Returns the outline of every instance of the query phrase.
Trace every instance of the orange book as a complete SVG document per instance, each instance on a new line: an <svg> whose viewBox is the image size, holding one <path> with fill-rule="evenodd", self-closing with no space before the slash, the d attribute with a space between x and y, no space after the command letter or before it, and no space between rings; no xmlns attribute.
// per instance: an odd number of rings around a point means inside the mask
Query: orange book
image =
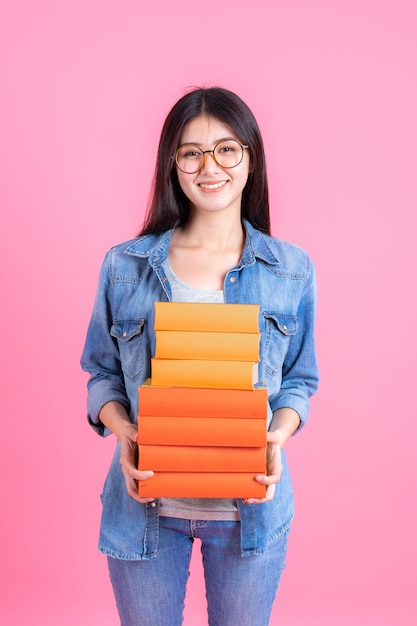
<svg viewBox="0 0 417 626"><path fill-rule="evenodd" d="M229 333L186 331L176 331L156 330L156 346L155 357L165 359L200 359L257 362L259 357L260 333Z"/></svg>
<svg viewBox="0 0 417 626"><path fill-rule="evenodd" d="M160 445L141 444L139 450L139 469L166 472L173 471L180 472L246 472L265 473L266 463L266 447L215 447Z"/></svg>
<svg viewBox="0 0 417 626"><path fill-rule="evenodd" d="M247 418L243 419L235 418L203 418L160 416L150 416L140 415L138 419L138 444L217 446L236 447L266 447L266 421L258 419Z"/></svg>
<svg viewBox="0 0 417 626"><path fill-rule="evenodd" d="M251 390L257 382L258 367L256 363L250 362L235 361L184 359L153 359L151 360L152 374L152 384L159 386L172 386L229 389L244 389Z"/></svg>
<svg viewBox="0 0 417 626"><path fill-rule="evenodd" d="M171 302L155 302L154 308L155 312L154 330L201 331L240 333L259 333L259 322L258 318L260 309L259 304L234 304Z"/></svg>
<svg viewBox="0 0 417 626"><path fill-rule="evenodd" d="M154 386L149 378L138 390L139 396L139 415L153 415L207 417L222 417L257 418L266 419L268 403L267 391L266 387L260 387L252 390L220 389L211 389L184 387L160 386Z"/></svg>
<svg viewBox="0 0 417 626"><path fill-rule="evenodd" d="M266 493L266 486L259 484L255 479L256 473L220 473L166 472L157 472L154 476L144 481L140 481L138 490L139 496L156 498L160 497L221 498L264 498Z"/></svg>

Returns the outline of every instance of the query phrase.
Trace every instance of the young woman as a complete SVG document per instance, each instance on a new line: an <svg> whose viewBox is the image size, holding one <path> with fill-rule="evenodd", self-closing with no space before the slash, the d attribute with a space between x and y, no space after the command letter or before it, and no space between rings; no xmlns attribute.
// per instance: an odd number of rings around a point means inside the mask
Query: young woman
<svg viewBox="0 0 417 626"><path fill-rule="evenodd" d="M260 130L249 108L238 96L222 88L197 89L183 96L171 109L161 133L152 197L141 235L108 251L102 267L97 296L82 358L82 367L91 374L88 386L88 420L101 436L113 432L118 442L102 495L103 509L99 548L107 557L122 626L180 626L193 539L201 538L210 626L267 626L283 569L289 530L293 516L293 499L291 483L283 447L288 438L305 424L309 410L309 398L317 390L318 376L314 342L315 274L308 255L300 248L271 237L265 160ZM150 499L138 497L138 482L153 475L152 471L137 471L137 434L138 388L151 374L150 360L154 350L153 311L155 301L184 301L259 304L261 337L259 376L267 384L270 411L267 438L268 454L266 474L256 477L266 488L265 499Z"/></svg>

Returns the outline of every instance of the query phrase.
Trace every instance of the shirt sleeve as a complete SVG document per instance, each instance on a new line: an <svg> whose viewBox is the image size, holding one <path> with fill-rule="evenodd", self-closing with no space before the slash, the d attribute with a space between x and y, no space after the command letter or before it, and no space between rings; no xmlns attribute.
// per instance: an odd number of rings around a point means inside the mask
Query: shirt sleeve
<svg viewBox="0 0 417 626"><path fill-rule="evenodd" d="M116 401L122 404L128 412L130 404L126 392L118 347L116 339L111 336L112 316L111 306L113 289L109 273L109 253L107 253L100 271L99 282L92 314L87 333L86 340L81 359L81 366L83 370L90 373L90 378L87 384L88 393L87 402L87 420L96 432L102 436L108 435L109 431L99 419L99 412L104 405L111 401Z"/></svg>
<svg viewBox="0 0 417 626"><path fill-rule="evenodd" d="M318 390L319 378L315 342L315 325L317 292L315 271L313 265L309 259L308 270L305 285L300 300L297 313L298 326L297 331L291 338L288 350L284 360L282 371L282 382L279 392L270 398L271 409L274 411L280 408L288 407L294 409L299 415L301 421L299 429L305 425L308 417L310 406L310 397Z"/></svg>

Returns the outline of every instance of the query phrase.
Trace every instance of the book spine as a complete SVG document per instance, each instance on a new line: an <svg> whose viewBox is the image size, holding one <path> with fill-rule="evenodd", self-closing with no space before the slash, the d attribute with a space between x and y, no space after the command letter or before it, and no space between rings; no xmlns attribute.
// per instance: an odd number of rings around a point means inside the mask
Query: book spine
<svg viewBox="0 0 417 626"><path fill-rule="evenodd" d="M259 316L260 306L255 304L238 304L196 303L170 302L155 302L155 311L154 330L161 330L230 332L235 333L254 333L259 332Z"/></svg>
<svg viewBox="0 0 417 626"><path fill-rule="evenodd" d="M254 473L220 473L164 472L157 472L154 476L144 481L139 481L139 496L156 498L163 497L184 497L197 498L201 497L212 498L264 498L266 493L266 487L256 482Z"/></svg>
<svg viewBox="0 0 417 626"><path fill-rule="evenodd" d="M209 388L232 389L253 389L257 378L257 365L250 362L211 360L201 360L157 359L153 358L151 362L152 372L152 383L157 386L170 386Z"/></svg>
<svg viewBox="0 0 417 626"><path fill-rule="evenodd" d="M191 388L187 387L162 387L152 386L150 379L139 388L139 415L169 415L173 416L258 418L265 419L267 415L268 401L267 388L260 388L249 390L217 389Z"/></svg>
<svg viewBox="0 0 417 626"><path fill-rule="evenodd" d="M250 447L244 448L233 447L193 446L155 445L141 444L139 450L139 469L165 472L175 471L180 472L245 472L266 473L266 448L255 448Z"/></svg>
<svg viewBox="0 0 417 626"><path fill-rule="evenodd" d="M247 418L243 419L235 418L205 418L154 416L147 416L141 415L138 419L138 444L179 445L238 447L266 447L266 424L264 420Z"/></svg>
<svg viewBox="0 0 417 626"><path fill-rule="evenodd" d="M156 330L156 345L155 358L170 359L199 359L256 362L259 358L260 333L235 333L168 331Z"/></svg>

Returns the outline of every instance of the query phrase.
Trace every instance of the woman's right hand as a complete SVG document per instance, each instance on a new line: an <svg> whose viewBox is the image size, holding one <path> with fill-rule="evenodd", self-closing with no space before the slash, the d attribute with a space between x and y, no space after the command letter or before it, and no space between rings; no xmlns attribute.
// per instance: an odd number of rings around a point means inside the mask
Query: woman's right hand
<svg viewBox="0 0 417 626"><path fill-rule="evenodd" d="M138 443L137 445L138 431L137 426L131 422L124 406L118 402L114 401L110 401L103 406L98 417L106 427L115 434L120 443L121 450L120 457L120 462L125 481L127 494L140 503L152 502L155 498L140 498L138 495L138 482L149 478L153 476L155 472L149 471L139 471L137 468L137 459Z"/></svg>
<svg viewBox="0 0 417 626"><path fill-rule="evenodd" d="M150 478L155 474L151 471L139 471L137 468L137 452L138 446L137 441L138 433L137 426L129 421L120 434L119 439L121 448L120 457L120 462L125 481L126 489L129 496L141 503L151 502L155 498L142 498L138 496L138 482Z"/></svg>

